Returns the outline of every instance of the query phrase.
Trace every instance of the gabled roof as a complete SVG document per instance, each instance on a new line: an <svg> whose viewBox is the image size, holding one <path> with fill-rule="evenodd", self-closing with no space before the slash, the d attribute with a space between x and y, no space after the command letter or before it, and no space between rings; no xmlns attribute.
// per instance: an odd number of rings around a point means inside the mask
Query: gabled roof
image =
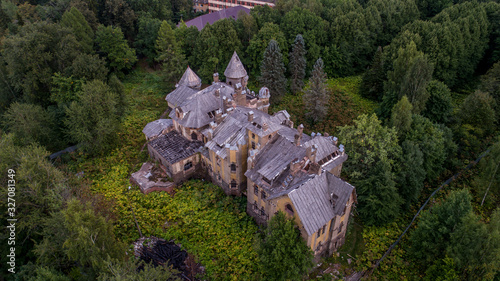
<svg viewBox="0 0 500 281"><path fill-rule="evenodd" d="M236 52L237 51L235 51L224 73L225 76L229 78L242 78L248 75L243 65Z"/></svg>
<svg viewBox="0 0 500 281"><path fill-rule="evenodd" d="M190 97L196 93L198 91L191 89L191 88L184 85L179 85L178 87L166 96L165 100L174 106L178 106L180 105Z"/></svg>
<svg viewBox="0 0 500 281"><path fill-rule="evenodd" d="M321 175L315 176L298 188L291 191L288 194L308 235L312 235L336 216L342 214L349 198L354 191L354 187L341 179L328 172L323 172ZM333 202L329 201L333 196Z"/></svg>
<svg viewBox="0 0 500 281"><path fill-rule="evenodd" d="M332 137L318 136L316 136L303 143L303 146L307 148L311 146L316 145L317 149L316 154L316 161L318 162L338 150L337 146L335 146L333 142Z"/></svg>
<svg viewBox="0 0 500 281"><path fill-rule="evenodd" d="M169 115L172 119L176 120L181 126L192 128L201 128L207 125L215 119L208 113L223 107L223 103L222 98L225 97L228 99L232 97L234 89L225 83L219 82L213 84L210 86L189 96L178 108L184 113L184 117L179 119L176 115L176 109L171 111ZM215 94L216 89L220 89L220 95L218 98Z"/></svg>
<svg viewBox="0 0 500 281"><path fill-rule="evenodd" d="M151 122L146 125L142 131L148 139L152 137L154 137L160 135L164 129L166 129L171 126L173 126L173 122L172 119L160 119Z"/></svg>
<svg viewBox="0 0 500 281"><path fill-rule="evenodd" d="M201 86L202 81L201 80L192 69L188 66L186 70L183 75L179 81L178 85L183 85L191 88L195 88L199 89Z"/></svg>

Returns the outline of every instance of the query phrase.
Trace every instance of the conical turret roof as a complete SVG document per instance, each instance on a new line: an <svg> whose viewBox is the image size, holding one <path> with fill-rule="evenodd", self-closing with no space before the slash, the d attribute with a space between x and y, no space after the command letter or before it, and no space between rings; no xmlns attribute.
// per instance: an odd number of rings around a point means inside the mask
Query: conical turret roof
<svg viewBox="0 0 500 281"><path fill-rule="evenodd" d="M247 73L236 52L234 52L232 57L224 73L225 76L229 78L235 78L237 79L245 77Z"/></svg>
<svg viewBox="0 0 500 281"><path fill-rule="evenodd" d="M192 88L200 88L201 84L201 79L197 76L195 72L191 70L192 69L188 66L186 70L180 80L178 84L181 85L183 85Z"/></svg>

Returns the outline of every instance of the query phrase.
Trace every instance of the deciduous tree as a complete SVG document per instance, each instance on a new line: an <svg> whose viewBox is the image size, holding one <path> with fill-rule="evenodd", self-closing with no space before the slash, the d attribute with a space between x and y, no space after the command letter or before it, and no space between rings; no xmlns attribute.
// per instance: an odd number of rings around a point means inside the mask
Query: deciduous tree
<svg viewBox="0 0 500 281"><path fill-rule="evenodd" d="M429 83L427 87L427 91L429 95L429 98L426 103L424 111L423 110L422 115L428 118L434 122L443 124L447 123L453 112L453 107L450 89L444 83L434 80Z"/></svg>
<svg viewBox="0 0 500 281"><path fill-rule="evenodd" d="M185 69L185 58L176 39L173 31L169 23L165 21L163 21L158 32L158 34L155 46L157 54L156 60L162 63L162 75L165 83L174 83L180 78L182 74Z"/></svg>
<svg viewBox="0 0 500 281"><path fill-rule="evenodd" d="M107 59L109 65L112 70L118 72L130 69L136 63L137 59L135 52L135 50L129 47L120 28L111 26L106 26L100 25L96 33L96 43L98 44L98 48L99 52L103 54Z"/></svg>
<svg viewBox="0 0 500 281"><path fill-rule="evenodd" d="M82 51L86 53L93 53L93 45L94 33L90 26L87 22L84 17L77 8L73 7L62 15L61 25L72 29L75 36L81 46Z"/></svg>

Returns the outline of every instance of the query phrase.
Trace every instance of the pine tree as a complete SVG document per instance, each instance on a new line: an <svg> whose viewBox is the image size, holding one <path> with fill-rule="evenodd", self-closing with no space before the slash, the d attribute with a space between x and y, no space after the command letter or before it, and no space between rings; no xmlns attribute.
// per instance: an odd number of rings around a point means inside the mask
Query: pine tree
<svg viewBox="0 0 500 281"><path fill-rule="evenodd" d="M320 57L315 63L309 83L309 87L304 96L303 97L306 109L306 115L310 118L315 122L322 121L326 116L328 112L328 104L329 98L328 91L326 85L326 81L327 77L323 69L324 66L323 61Z"/></svg>
<svg viewBox="0 0 500 281"><path fill-rule="evenodd" d="M257 251L259 255L260 261L259 267L264 275L262 280L302 280L302 275L306 273L313 265L312 261L313 256L311 251L302 238L298 229L293 219L288 219L283 212L280 211L272 217L262 236L257 242L258 244Z"/></svg>
<svg viewBox="0 0 500 281"><path fill-rule="evenodd" d="M383 84L386 74L384 70L384 66L383 53L382 47L379 46L376 53L375 53L371 67L366 71L363 77L360 87L360 93L364 96L371 99L376 100L381 100L383 95Z"/></svg>
<svg viewBox="0 0 500 281"><path fill-rule="evenodd" d="M292 50L290 54L290 71L291 75L290 88L293 94L297 94L305 86L303 81L305 77L306 61L305 55L306 53L304 40L301 34L298 34L294 42Z"/></svg>
<svg viewBox="0 0 500 281"><path fill-rule="evenodd" d="M81 46L83 51L86 53L91 53L93 50L93 40L94 34L90 26L80 11L77 8L73 7L70 10L65 12L62 16L61 25L68 27L72 29L74 34Z"/></svg>
<svg viewBox="0 0 500 281"><path fill-rule="evenodd" d="M156 51L158 55L156 59L158 62L162 62L162 66L164 81L168 83L172 83L181 77L184 70L185 58L180 47L177 42L174 32L170 25L167 21L163 21L158 32L158 36L155 45Z"/></svg>
<svg viewBox="0 0 500 281"><path fill-rule="evenodd" d="M283 62L283 58L279 47L277 41L272 39L269 44L264 53L264 57L261 66L261 76L259 79L260 85L266 87L270 89L271 98L273 103L279 102L282 97L284 96L286 89L285 67Z"/></svg>

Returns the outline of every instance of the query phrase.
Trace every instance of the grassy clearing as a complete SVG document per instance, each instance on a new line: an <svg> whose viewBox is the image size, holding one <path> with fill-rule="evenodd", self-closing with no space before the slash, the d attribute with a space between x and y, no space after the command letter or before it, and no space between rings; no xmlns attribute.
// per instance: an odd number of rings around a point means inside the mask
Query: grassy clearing
<svg viewBox="0 0 500 281"><path fill-rule="evenodd" d="M305 116L303 97L303 92L296 95L290 94L284 97L282 101L279 105L271 105L271 112L276 112L280 110L286 110L290 113L292 121L297 125L304 124L306 133L317 132L326 132L330 134L335 133L337 127L351 124L354 119L361 114L372 114L378 106L378 104L359 95L359 87L361 80L360 76L350 77L330 79L326 82L331 93L330 98L328 115L325 120L321 122L313 123Z"/></svg>

